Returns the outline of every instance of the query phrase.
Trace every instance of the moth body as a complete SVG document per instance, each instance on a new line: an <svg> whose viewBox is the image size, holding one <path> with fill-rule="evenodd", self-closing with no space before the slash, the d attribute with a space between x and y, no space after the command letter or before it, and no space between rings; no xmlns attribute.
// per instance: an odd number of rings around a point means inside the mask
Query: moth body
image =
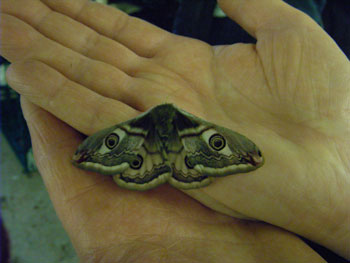
<svg viewBox="0 0 350 263"><path fill-rule="evenodd" d="M210 184L214 177L223 176L255 170L263 164L264 160L261 152L255 144L244 136L231 130L206 121L182 110L171 104L163 104L155 107L133 119L100 131L86 139L78 148L73 158L73 164L80 168L112 176L117 184L122 187L134 190L148 190L166 182L180 189L190 189L202 187Z"/></svg>

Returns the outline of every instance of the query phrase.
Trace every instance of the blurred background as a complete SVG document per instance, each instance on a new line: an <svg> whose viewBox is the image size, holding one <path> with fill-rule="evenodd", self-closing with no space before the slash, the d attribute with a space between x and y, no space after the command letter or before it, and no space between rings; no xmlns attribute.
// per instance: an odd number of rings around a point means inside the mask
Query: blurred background
<svg viewBox="0 0 350 263"><path fill-rule="evenodd" d="M32 152L29 133L20 108L19 95L8 86L5 77L5 73L9 63L0 56L0 110L1 114L0 123L1 132L0 137L0 223L1 227L0 238L0 263L26 263L79 262L69 240L56 215L35 164ZM255 43L255 39L251 37L234 22L227 18L217 5L216 0L127 0L123 1L113 0L95 1L118 8L129 14L146 20L164 29L174 33L202 40L212 45L240 43ZM350 5L349 0L286 0L284 1L310 15L337 43L346 55L350 58ZM341 263L346 261L324 248L307 240L304 240L329 262Z"/></svg>

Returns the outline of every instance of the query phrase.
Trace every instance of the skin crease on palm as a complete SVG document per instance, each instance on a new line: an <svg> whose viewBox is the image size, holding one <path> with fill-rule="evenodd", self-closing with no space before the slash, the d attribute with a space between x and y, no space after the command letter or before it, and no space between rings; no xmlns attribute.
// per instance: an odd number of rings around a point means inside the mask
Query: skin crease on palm
<svg viewBox="0 0 350 263"><path fill-rule="evenodd" d="M141 20L129 17L116 9L82 0L3 0L1 6L1 54L12 63L7 73L8 82L22 97L22 108L30 130L36 161L55 208L82 262L324 262L322 258L294 234L298 234L324 246L346 258L350 259L350 205L350 138L349 134L350 98L350 63L332 39L310 18L279 0L220 0L219 4L226 14L258 40L256 44L239 44L212 47L200 41L171 34ZM254 141L264 153L266 161L263 167L251 173L219 178L208 187L184 193L167 185L142 193L119 188L112 182L112 178L77 169L70 162L71 156L83 138L80 133L89 135L101 129L129 119L154 106L165 102L173 103L193 114L241 133ZM217 212L212 209L231 215L238 214L258 221L242 220Z"/></svg>

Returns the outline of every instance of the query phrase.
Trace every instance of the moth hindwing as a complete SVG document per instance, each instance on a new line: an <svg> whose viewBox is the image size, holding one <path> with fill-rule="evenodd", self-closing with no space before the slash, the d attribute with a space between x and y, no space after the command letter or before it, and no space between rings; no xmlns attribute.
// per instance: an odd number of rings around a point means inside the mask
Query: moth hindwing
<svg viewBox="0 0 350 263"><path fill-rule="evenodd" d="M252 171L263 165L264 159L258 147L250 140L244 136L231 130L206 121L182 110L171 104L163 104L155 107L133 119L100 131L89 137L79 146L73 157L73 164L80 168L106 175L112 175L115 182L121 187L134 190L147 190L167 182L177 188L184 189L198 188L209 185L215 177L224 176L232 174Z"/></svg>

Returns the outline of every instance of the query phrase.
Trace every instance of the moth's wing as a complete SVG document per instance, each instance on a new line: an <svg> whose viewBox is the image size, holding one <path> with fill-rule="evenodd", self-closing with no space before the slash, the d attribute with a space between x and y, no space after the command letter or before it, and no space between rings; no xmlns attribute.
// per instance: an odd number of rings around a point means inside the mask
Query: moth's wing
<svg viewBox="0 0 350 263"><path fill-rule="evenodd" d="M138 190L142 191L151 189L156 187L161 184L167 182L173 171L167 161L163 158L159 144L147 138L142 145L138 151L133 151L136 156L134 160L129 161L129 168L124 171L113 176L114 181L121 187L134 190Z"/></svg>
<svg viewBox="0 0 350 263"><path fill-rule="evenodd" d="M180 189L186 190L190 189L199 188L209 185L214 179L206 175L205 175L186 164L187 160L187 154L186 150L179 139L169 144L168 159L173 171L172 175L169 179L169 183L173 186Z"/></svg>
<svg viewBox="0 0 350 263"><path fill-rule="evenodd" d="M184 180L178 174L184 174L191 178L193 177L188 175L194 173L196 179L204 183L195 184L194 182L186 185L192 188L200 187L210 183L205 177L209 178L211 177L224 176L237 173L248 172L256 169L262 165L264 160L260 150L253 142L244 136L231 130L205 121L182 110L178 109L178 112L175 118L175 125L178 132L179 140L183 147L179 153L170 160L174 163L174 171L180 171L180 173L176 173L176 177L169 180L180 182Z"/></svg>
<svg viewBox="0 0 350 263"><path fill-rule="evenodd" d="M73 164L83 169L100 173L106 175L112 175L115 182L121 187L134 190L147 190L155 187L167 181L172 172L170 167L162 155L161 146L155 139L154 132L154 126L151 118L146 112L136 118L100 131L86 139L78 148L73 158Z"/></svg>

